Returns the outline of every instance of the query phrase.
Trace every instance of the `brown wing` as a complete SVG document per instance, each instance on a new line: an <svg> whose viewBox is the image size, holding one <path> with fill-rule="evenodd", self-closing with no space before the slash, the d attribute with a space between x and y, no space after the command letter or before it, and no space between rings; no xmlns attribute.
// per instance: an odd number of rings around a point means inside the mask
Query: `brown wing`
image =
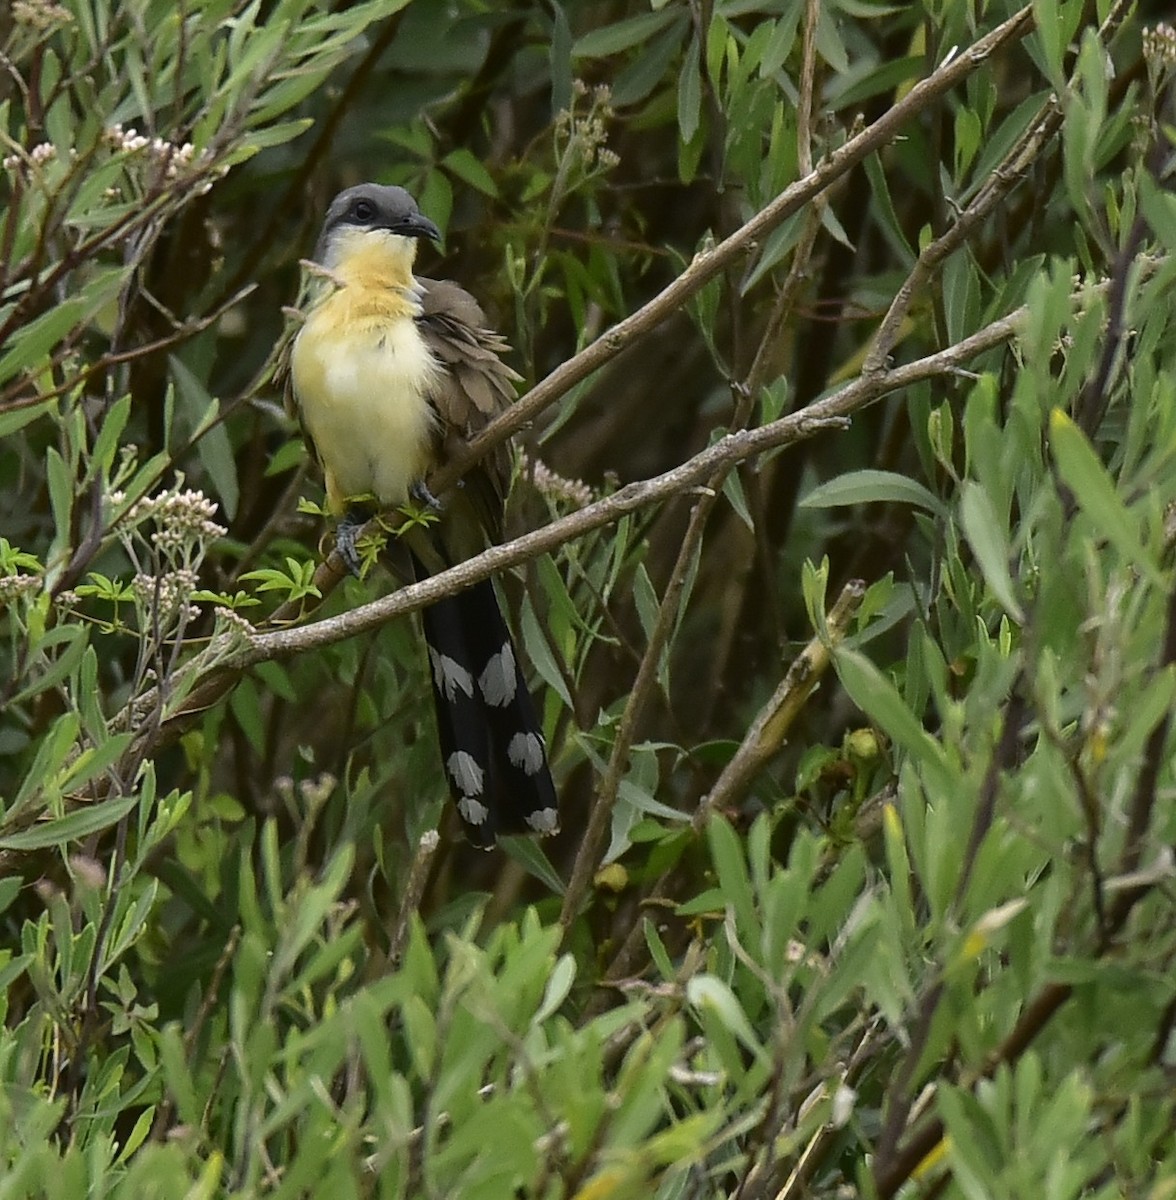
<svg viewBox="0 0 1176 1200"><path fill-rule="evenodd" d="M504 338L487 327L485 315L475 299L456 283L419 278L422 312L417 321L424 340L443 369L430 397L442 421L442 457L449 445L467 442L516 399L514 384L522 378L499 357L510 348ZM465 482L484 528L495 538L501 536L502 508L510 471L510 449L504 442L468 474Z"/></svg>

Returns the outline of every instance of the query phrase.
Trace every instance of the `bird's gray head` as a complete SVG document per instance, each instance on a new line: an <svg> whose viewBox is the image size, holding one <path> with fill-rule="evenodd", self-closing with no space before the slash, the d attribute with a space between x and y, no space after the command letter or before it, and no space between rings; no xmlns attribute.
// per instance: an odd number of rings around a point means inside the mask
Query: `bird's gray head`
<svg viewBox="0 0 1176 1200"><path fill-rule="evenodd" d="M333 266L334 249L343 242L350 242L355 234L382 232L388 236L406 239L413 243L422 238L440 241L441 233L437 226L421 213L413 197L404 188L365 183L347 189L338 194L329 207L315 251L315 260L329 268Z"/></svg>

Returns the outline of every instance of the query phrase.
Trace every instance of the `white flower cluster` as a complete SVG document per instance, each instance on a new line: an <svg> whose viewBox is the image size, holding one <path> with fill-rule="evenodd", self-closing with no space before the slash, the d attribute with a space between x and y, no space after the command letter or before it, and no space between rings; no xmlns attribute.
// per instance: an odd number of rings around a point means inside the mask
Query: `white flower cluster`
<svg viewBox="0 0 1176 1200"><path fill-rule="evenodd" d="M181 492L178 488L152 497L146 497L136 502L128 511L125 518L131 525L137 525L148 519L155 521L157 529L151 540L160 550L168 551L190 540L209 542L225 534L226 529L213 521L218 507L200 491L192 488ZM125 494L116 491L109 494L109 502L116 507L125 501Z"/></svg>
<svg viewBox="0 0 1176 1200"><path fill-rule="evenodd" d="M1176 27L1162 22L1152 28L1144 30L1142 39L1143 57L1149 62L1161 67L1176 67Z"/></svg>
<svg viewBox="0 0 1176 1200"><path fill-rule="evenodd" d="M301 808L317 809L328 799L338 784L337 778L329 772L323 772L314 780L306 779L295 782L290 776L283 775L275 779L274 786L280 798L289 806L294 805L296 793L301 802Z"/></svg>
<svg viewBox="0 0 1176 1200"><path fill-rule="evenodd" d="M158 136L148 137L134 128L125 128L119 123L103 131L102 142L116 153L138 156L163 166L164 177L171 182L178 179L187 167L191 165L196 157L194 143L176 144ZM14 172L29 164L34 167L40 167L59 157L58 149L52 142L43 142L28 150L27 154L13 153L6 155L0 162L5 170ZM200 192L209 190L212 181L206 179L199 187ZM69 148L69 158L77 158L77 149Z"/></svg>
<svg viewBox="0 0 1176 1200"><path fill-rule="evenodd" d="M165 633L197 618L198 610L190 600L198 585L198 570L209 545L227 531L213 520L217 506L196 489L182 490L177 486L167 491L135 502L119 522L118 530L122 543L136 570L131 586L141 618L150 613L152 627L145 624L141 628L160 627ZM125 494L115 491L109 494L109 502L117 508L126 502Z"/></svg>
<svg viewBox="0 0 1176 1200"><path fill-rule="evenodd" d="M159 137L147 137L133 128L125 128L120 124L116 124L104 132L104 141L114 150L129 154L145 153L164 165L166 177L171 180L177 178L181 169L192 162L195 150L191 141L178 145Z"/></svg>
<svg viewBox="0 0 1176 1200"><path fill-rule="evenodd" d="M568 150L574 150L580 155L584 171L609 170L620 162L619 156L607 146L607 122L614 116L610 89L604 84L591 89L579 78L573 81L574 97L587 99L589 107L586 113L577 112L575 99L572 109L560 110L555 119L555 133L558 141L565 141Z"/></svg>
<svg viewBox="0 0 1176 1200"><path fill-rule="evenodd" d="M20 597L39 588L41 584L40 576L28 574L14 574L0 576L0 607L8 606Z"/></svg>
<svg viewBox="0 0 1176 1200"><path fill-rule="evenodd" d="M12 7L12 16L17 24L27 26L38 31L44 31L73 21L73 16L65 6L52 0L14 0Z"/></svg>
<svg viewBox="0 0 1176 1200"><path fill-rule="evenodd" d="M131 586L141 607L156 612L161 622L165 625L182 614L188 620L195 620L199 615L199 609L188 602L198 583L196 572L186 569L154 575L139 572L134 576Z"/></svg>
<svg viewBox="0 0 1176 1200"><path fill-rule="evenodd" d="M237 611L224 606L216 606L214 610L214 616L226 631L232 631L250 638L256 631L255 626Z"/></svg>
<svg viewBox="0 0 1176 1200"><path fill-rule="evenodd" d="M28 153L28 157L36 167L42 166L58 157L57 147L52 142L43 142L33 147ZM13 171L23 166L24 160L22 155L13 153L6 156L1 161L5 170ZM76 157L76 151L71 148L69 152L71 157Z"/></svg>

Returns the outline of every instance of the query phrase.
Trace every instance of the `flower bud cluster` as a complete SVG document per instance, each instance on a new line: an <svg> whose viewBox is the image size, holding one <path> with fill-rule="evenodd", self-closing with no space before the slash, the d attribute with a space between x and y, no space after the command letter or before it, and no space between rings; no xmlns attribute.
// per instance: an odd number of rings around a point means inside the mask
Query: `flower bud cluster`
<svg viewBox="0 0 1176 1200"><path fill-rule="evenodd" d="M105 143L116 151L128 154L145 154L164 165L166 178L173 179L178 177L182 168L191 164L195 153L194 145L190 141L178 145L157 136L149 138L133 128L125 128L120 124L116 124L104 132Z"/></svg>
<svg viewBox="0 0 1176 1200"><path fill-rule="evenodd" d="M11 12L16 24L25 26L39 32L43 32L73 21L73 16L65 6L52 0L13 0Z"/></svg>
<svg viewBox="0 0 1176 1200"><path fill-rule="evenodd" d="M561 476L541 460L521 453L520 461L524 471L529 473L536 489L544 496L555 501L569 504L577 508L582 508L592 503L595 498L592 488L581 480L571 479Z"/></svg>
<svg viewBox="0 0 1176 1200"><path fill-rule="evenodd" d="M1161 22L1155 26L1144 30L1142 37L1143 58L1154 66L1170 68L1176 66L1176 28L1169 24Z"/></svg>

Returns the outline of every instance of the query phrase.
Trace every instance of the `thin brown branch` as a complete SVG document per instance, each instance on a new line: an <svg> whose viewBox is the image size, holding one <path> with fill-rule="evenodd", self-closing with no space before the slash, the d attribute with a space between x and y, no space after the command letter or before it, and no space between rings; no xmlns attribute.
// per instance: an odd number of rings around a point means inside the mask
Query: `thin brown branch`
<svg viewBox="0 0 1176 1200"><path fill-rule="evenodd" d="M730 433L690 459L660 475L629 484L601 500L505 544L494 546L450 569L366 605L309 626L259 634L231 659L235 664L246 665L331 644L381 626L394 617L411 612L499 572L508 569L656 502L660 502L704 482L715 470L806 439L825 430L844 427L849 417L890 394L925 380L951 374L962 365L1012 339L1026 316L1024 307L992 323L949 347L871 378L860 377L798 411L754 429Z"/></svg>
<svg viewBox="0 0 1176 1200"><path fill-rule="evenodd" d="M1038 117L1020 140L992 172L971 202L946 231L923 249L906 279L900 287L875 335L863 364L863 371L868 373L882 369L894 348L915 299L925 294L930 281L948 258L965 243L1013 187L1024 177L1061 124L1062 114L1059 100L1051 96L1044 104Z"/></svg>
<svg viewBox="0 0 1176 1200"><path fill-rule="evenodd" d="M685 585L710 515L719 498L724 481L734 464L720 466L709 479L694 507L623 713L611 751L608 767L592 808L588 826L581 841L561 908L560 921L566 932L576 916L598 864L636 732L653 692L663 655L679 616ZM739 426L745 425L753 408L747 391L741 396L735 422Z"/></svg>
<svg viewBox="0 0 1176 1200"><path fill-rule="evenodd" d="M761 770L781 748L789 729L828 668L833 647L843 640L865 593L865 584L858 579L846 584L826 618L826 629L813 638L793 661L776 691L756 716L731 760L727 763L711 791L700 804L692 822L696 831L701 830L714 811L727 809L737 804Z"/></svg>
<svg viewBox="0 0 1176 1200"><path fill-rule="evenodd" d="M810 175L813 169L812 138L812 120L816 73L816 33L820 12L820 0L806 0L803 39L802 65L799 86L799 100L796 117L797 123L797 153L798 167L802 175Z"/></svg>
<svg viewBox="0 0 1176 1200"><path fill-rule="evenodd" d="M407 941L412 916L418 911L427 882L432 861L439 844L439 837L436 830L428 830L420 839L411 866L391 936L388 952L388 961L398 965Z"/></svg>

